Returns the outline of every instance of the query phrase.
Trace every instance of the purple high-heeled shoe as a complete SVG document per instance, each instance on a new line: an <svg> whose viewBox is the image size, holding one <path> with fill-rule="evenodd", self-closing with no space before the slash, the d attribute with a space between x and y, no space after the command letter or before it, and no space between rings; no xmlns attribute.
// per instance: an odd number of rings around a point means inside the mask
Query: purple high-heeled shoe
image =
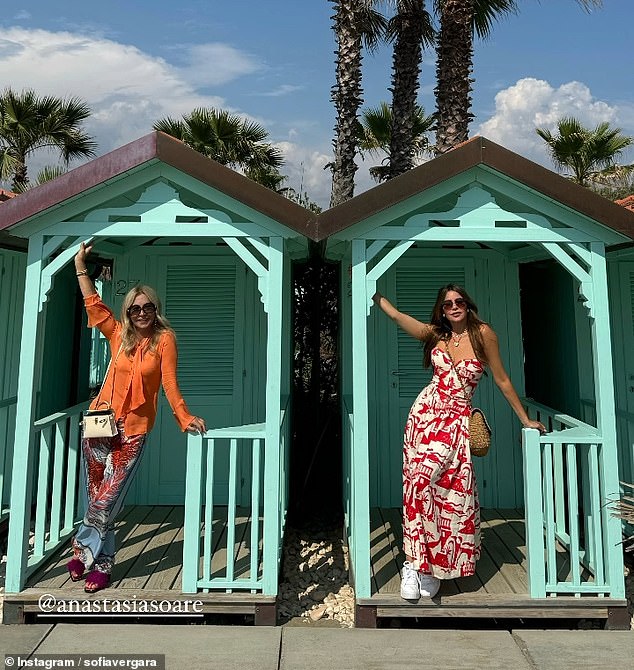
<svg viewBox="0 0 634 670"><path fill-rule="evenodd" d="M96 570L91 570L86 577L86 582L93 584L89 588L88 584L84 587L84 591L88 593L93 593L109 587L111 578L109 574Z"/></svg>
<svg viewBox="0 0 634 670"><path fill-rule="evenodd" d="M67 567L70 577L73 582L77 582L83 577L85 570L85 566L81 560L77 558L73 558L67 563Z"/></svg>

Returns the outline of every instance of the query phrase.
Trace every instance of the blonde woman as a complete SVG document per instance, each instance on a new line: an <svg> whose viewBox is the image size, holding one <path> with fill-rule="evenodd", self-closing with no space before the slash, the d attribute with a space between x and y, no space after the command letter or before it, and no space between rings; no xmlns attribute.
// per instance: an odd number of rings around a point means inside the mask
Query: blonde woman
<svg viewBox="0 0 634 670"><path fill-rule="evenodd" d="M138 467L143 446L156 418L158 393L161 384L181 430L197 433L206 431L205 420L190 413L181 395L177 381L177 350L175 334L161 310L161 304L154 290L147 286L138 285L125 296L119 322L111 309L103 303L88 274L85 260L93 247L82 244L75 258L76 273L88 316L88 326L98 328L109 341L112 362L100 393L91 405L92 409L104 401L110 403L115 415L117 434L110 438L82 438L82 452L87 486L88 506L83 520L72 542L74 555L67 567L72 581L79 581L87 569L85 592L93 593L109 586L115 553L114 521L122 506L125 494Z"/></svg>

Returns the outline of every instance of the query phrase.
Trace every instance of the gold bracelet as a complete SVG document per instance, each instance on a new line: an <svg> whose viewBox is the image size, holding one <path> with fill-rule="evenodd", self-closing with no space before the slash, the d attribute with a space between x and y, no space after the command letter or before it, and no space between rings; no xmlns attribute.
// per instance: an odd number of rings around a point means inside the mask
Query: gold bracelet
<svg viewBox="0 0 634 670"><path fill-rule="evenodd" d="M76 277L85 276L83 275L88 276L88 272L87 270L83 270L76 273Z"/></svg>

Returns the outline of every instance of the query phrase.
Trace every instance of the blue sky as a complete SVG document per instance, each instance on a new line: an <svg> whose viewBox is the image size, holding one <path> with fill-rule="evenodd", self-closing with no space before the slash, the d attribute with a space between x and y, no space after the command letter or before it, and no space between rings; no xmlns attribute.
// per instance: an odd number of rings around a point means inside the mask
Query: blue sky
<svg viewBox="0 0 634 670"><path fill-rule="evenodd" d="M177 116L199 106L219 106L260 121L288 157L284 170L293 188L305 187L311 198L325 206L329 198L329 176L322 166L330 160L334 113L329 91L334 82L334 39L331 27L332 4L324 0L203 0L168 3L163 0L111 0L101 3L81 1L24 1L20 9L5 9L0 27L0 87L33 88L44 94L77 95L87 100L94 112L87 129L96 136L101 154L150 132L153 120L168 115ZM534 128L538 125L553 127L560 116L573 115L589 126L605 120L634 136L634 108L630 29L634 15L634 0L604 0L604 8L587 14L572 0L520 0L521 13L496 23L491 39L476 43L471 135L481 134L533 160L552 167ZM387 46L373 56L365 55L363 84L367 106L389 99L390 52ZM433 53L424 54L420 100L429 114L434 108L435 67ZM373 186L366 169L377 161L361 162L356 193Z"/></svg>

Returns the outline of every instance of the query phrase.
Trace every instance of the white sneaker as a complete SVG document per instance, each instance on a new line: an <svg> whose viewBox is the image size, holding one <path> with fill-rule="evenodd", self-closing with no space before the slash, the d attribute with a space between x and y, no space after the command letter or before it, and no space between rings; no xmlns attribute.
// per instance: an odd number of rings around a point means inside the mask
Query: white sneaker
<svg viewBox="0 0 634 670"><path fill-rule="evenodd" d="M430 574L419 573L418 576L420 595L423 597L433 598L438 592L441 584L439 579Z"/></svg>
<svg viewBox="0 0 634 670"><path fill-rule="evenodd" d="M410 600L416 600L420 598L421 593L420 593L418 573L412 566L410 562L405 561L403 565L400 594L403 599Z"/></svg>

